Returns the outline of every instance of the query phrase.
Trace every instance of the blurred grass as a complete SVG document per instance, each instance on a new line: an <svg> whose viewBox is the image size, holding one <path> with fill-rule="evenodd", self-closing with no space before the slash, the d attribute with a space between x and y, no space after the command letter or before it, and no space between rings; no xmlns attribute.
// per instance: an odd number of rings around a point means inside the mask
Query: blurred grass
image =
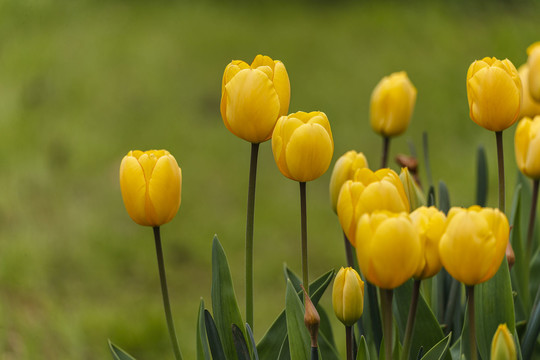
<svg viewBox="0 0 540 360"><path fill-rule="evenodd" d="M417 106L408 133L392 141L391 153L408 152L408 139L421 151L421 132L429 132L433 177L447 182L454 205L470 205L474 200L474 153L480 143L486 147L491 173L490 206L496 206L495 137L469 120L464 76L471 61L485 56L508 57L517 67L526 61L525 47L537 39L539 2L416 2L412 5L398 2L331 3L237 3L230 5L218 3L129 2L28 0L0 2L0 137L1 160L0 195L0 358L5 359L85 359L108 358L107 337L140 359L171 358L164 320L151 230L135 225L124 212L117 177L120 160L130 149L166 148L176 156L184 175L182 206L177 217L162 229L173 310L185 359L194 359L196 312L201 295L210 306L210 251L213 234L219 236L228 255L240 303L243 311L243 251L249 146L224 128L219 112L221 77L225 65L234 58L250 61L259 52L284 61L290 75L292 92L290 111L325 110L331 122L335 143L335 159L350 148L365 152L373 169L378 166L381 141L369 128L369 94L381 77L405 69L418 90ZM284 305L283 263L300 272L298 185L283 177L274 165L269 143L263 145L260 153L255 222L255 335L260 338ZM308 227L312 278L345 263L339 224L328 203L329 173L308 185ZM513 130L505 135L508 195L514 183ZM335 323L335 331L341 339L344 331ZM330 312L330 296L322 298Z"/></svg>

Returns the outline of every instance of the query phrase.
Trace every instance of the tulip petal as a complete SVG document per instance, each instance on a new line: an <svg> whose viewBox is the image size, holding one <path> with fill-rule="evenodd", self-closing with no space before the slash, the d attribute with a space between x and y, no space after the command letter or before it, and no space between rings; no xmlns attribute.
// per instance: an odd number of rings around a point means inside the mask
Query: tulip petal
<svg viewBox="0 0 540 360"><path fill-rule="evenodd" d="M288 74L285 67L283 63L276 60L274 68L274 76L273 80L274 86L278 95L280 104L280 110L279 115L282 116L287 114L288 112L290 100L290 83Z"/></svg>
<svg viewBox="0 0 540 360"><path fill-rule="evenodd" d="M162 225L170 221L176 214L180 205L181 199L181 171L174 157L169 155L160 157L155 166L148 187L148 196L149 200L148 207L148 215L154 225Z"/></svg>
<svg viewBox="0 0 540 360"><path fill-rule="evenodd" d="M126 209L132 220L141 225L146 226L151 225L146 217L145 205L146 201L146 184L144 172L141 166L135 157L131 156L125 156L121 162L120 171L120 184L122 196Z"/></svg>

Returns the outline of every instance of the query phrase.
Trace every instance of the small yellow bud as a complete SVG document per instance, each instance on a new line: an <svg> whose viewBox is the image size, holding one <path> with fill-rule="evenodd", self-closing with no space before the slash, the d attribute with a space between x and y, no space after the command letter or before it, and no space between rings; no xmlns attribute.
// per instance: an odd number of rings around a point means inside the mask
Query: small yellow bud
<svg viewBox="0 0 540 360"><path fill-rule="evenodd" d="M531 96L529 89L529 69L527 64L523 64L518 70L519 75L522 83L523 89L522 104L520 113L519 118L527 116L532 118L540 114L540 101L535 101Z"/></svg>
<svg viewBox="0 0 540 360"><path fill-rule="evenodd" d="M515 147L515 154L518 167L523 174L533 179L540 179L540 114L533 119L526 117L519 121L515 134L515 139L514 143Z"/></svg>
<svg viewBox="0 0 540 360"><path fill-rule="evenodd" d="M528 81L528 90L530 95L536 102L540 102L540 41L534 43L528 47L527 51L528 57L527 63L529 68Z"/></svg>
<svg viewBox="0 0 540 360"><path fill-rule="evenodd" d="M515 345L513 338L506 325L507 324L501 324L496 331L493 338L491 346L491 360L517 360L517 355Z"/></svg>
<svg viewBox="0 0 540 360"><path fill-rule="evenodd" d="M345 326L352 326L355 322L359 320L363 312L364 288L364 283L357 272L351 267L344 268L342 267L337 274L334 280L332 299L333 308L336 316Z"/></svg>
<svg viewBox="0 0 540 360"><path fill-rule="evenodd" d="M333 210L337 213L337 201L342 185L348 180L352 180L357 169L362 168L368 168L368 163L366 158L362 152L358 153L352 149L340 157L336 162L333 169L330 181L330 196Z"/></svg>

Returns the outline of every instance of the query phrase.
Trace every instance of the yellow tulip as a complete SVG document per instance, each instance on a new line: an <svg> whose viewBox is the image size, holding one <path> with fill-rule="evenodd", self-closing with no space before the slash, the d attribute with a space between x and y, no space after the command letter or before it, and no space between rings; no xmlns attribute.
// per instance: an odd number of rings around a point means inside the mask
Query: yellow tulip
<svg viewBox="0 0 540 360"><path fill-rule="evenodd" d="M527 63L529 68L528 81L529 89L529 93L535 101L540 102L540 41L534 43L528 47L527 51L528 57Z"/></svg>
<svg viewBox="0 0 540 360"><path fill-rule="evenodd" d="M272 137L272 149L275 161L279 169L283 175L293 180L301 182L305 182L313 180L325 173L329 166L332 158L334 147L332 134L327 116L323 112L315 111L310 113L302 112L297 112L280 118L275 127Z"/></svg>
<svg viewBox="0 0 540 360"><path fill-rule="evenodd" d="M490 208L482 208L478 206L473 206L467 209L454 207L448 213L446 230L439 243L439 251L442 264L451 276L466 285L472 286L489 280L498 270L505 255L505 251L509 237L509 224L505 214L496 209Z"/></svg>
<svg viewBox="0 0 540 360"><path fill-rule="evenodd" d="M515 135L515 141L514 141L517 164L521 172L532 179L540 179L540 114L532 120L528 117L523 118L518 124Z"/></svg>
<svg viewBox="0 0 540 360"><path fill-rule="evenodd" d="M410 214L411 219L418 232L420 241L422 248L423 258L420 262L414 276L417 279L427 279L437 274L440 270L442 266L439 254L439 243L445 229L446 218L444 214L433 206L429 207L421 206Z"/></svg>
<svg viewBox="0 0 540 360"><path fill-rule="evenodd" d="M344 183L339 194L337 205L337 213L342 228L352 245L355 246L355 238L356 228L359 217L365 213L369 213L379 210L386 210L394 212L409 212L409 205L403 185L400 180L398 175L392 170L387 168L378 170L374 172L367 168L362 168L357 170L353 180L349 180Z"/></svg>
<svg viewBox="0 0 540 360"><path fill-rule="evenodd" d="M371 125L374 131L379 134L386 137L396 136L401 134L407 129L415 104L417 91L407 76L406 72L402 71L390 75L383 78L374 89L371 96L370 109L370 115Z"/></svg>
<svg viewBox="0 0 540 360"><path fill-rule="evenodd" d="M181 201L181 193L182 173L174 157L167 150L152 150L143 152L137 150L129 152L123 159L120 168L120 186L125 207L132 220L141 225L154 227L162 225L172 220L179 208Z"/></svg>
<svg viewBox="0 0 540 360"><path fill-rule="evenodd" d="M528 81L529 73L529 69L526 63L518 69L523 88L522 104L519 118L526 116L531 117L531 118L537 115L540 115L540 102L535 101L530 94Z"/></svg>
<svg viewBox="0 0 540 360"><path fill-rule="evenodd" d="M334 280L332 299L333 308L336 316L344 325L351 326L359 320L363 312L364 288L364 283L357 272L353 268L349 267L345 268L341 267Z"/></svg>
<svg viewBox="0 0 540 360"><path fill-rule="evenodd" d="M356 251L359 265L361 271L369 282L383 289L393 289L401 285L414 275L422 258L422 250L419 235L407 213L393 213L386 211L378 211L371 214L365 214L361 216L358 222L356 234Z"/></svg>
<svg viewBox="0 0 540 360"><path fill-rule="evenodd" d="M222 95L220 108L223 121L228 130L237 136L252 143L259 143L269 140L275 125L279 117L287 114L290 100L290 86L288 74L282 62L274 60L267 56L257 55L251 65L239 60L232 61L225 69L222 84Z"/></svg>
<svg viewBox="0 0 540 360"><path fill-rule="evenodd" d="M362 168L368 168L368 163L366 158L362 152L357 153L354 149L343 154L336 162L333 169L330 181L330 194L333 211L337 213L337 202L340 190L345 181L352 180L357 169Z"/></svg>
<svg viewBox="0 0 540 360"><path fill-rule="evenodd" d="M496 331L492 340L491 349L491 353L490 360L516 360L517 356L515 344L512 336L509 330L505 324L501 324Z"/></svg>
<svg viewBox="0 0 540 360"><path fill-rule="evenodd" d="M519 75L513 64L507 59L501 60L485 57L487 58L473 62L470 66L467 73L467 92L470 114L471 119L479 125L489 130L498 132L510 127L517 119L520 112L522 93L522 87Z"/></svg>

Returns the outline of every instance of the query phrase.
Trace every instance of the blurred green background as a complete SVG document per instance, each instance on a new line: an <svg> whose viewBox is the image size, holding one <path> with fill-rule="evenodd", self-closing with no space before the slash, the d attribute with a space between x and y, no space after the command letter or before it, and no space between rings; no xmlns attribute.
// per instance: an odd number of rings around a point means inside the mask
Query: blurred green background
<svg viewBox="0 0 540 360"><path fill-rule="evenodd" d="M130 149L168 148L183 169L182 205L176 218L162 229L172 305L184 358L194 359L196 313L201 296L210 307L211 239L217 233L228 255L241 308L243 313L243 249L250 145L225 130L219 111L222 71L233 58L250 62L258 52L283 61L289 73L292 93L290 111L324 110L330 119L335 143L334 160L351 148L365 153L373 169L379 165L381 140L369 127L369 96L381 77L405 69L418 90L417 103L409 131L391 142L391 154L408 153L408 140L415 144L420 154L422 133L429 132L433 178L447 183L454 206L474 203L475 151L480 143L486 147L491 173L490 206L496 206L495 136L469 120L464 79L470 62L488 55L512 60L517 67L526 61L526 47L538 39L540 2L377 2L239 2L229 3L200 1L195 4L169 1L99 1L5 0L0 2L0 137L1 161L0 193L0 359L106 359L108 337L140 359L172 358L163 312L151 229L135 225L125 212L118 183L119 162ZM255 337L259 340L284 305L283 262L300 273L300 237L298 185L282 176L274 163L269 142L261 145L255 216ZM308 225L311 278L345 264L340 226L330 207L328 192L329 173L308 185ZM508 194L510 200L516 171L513 155L513 127L505 132ZM336 337L343 340L344 330L335 322ZM328 292L322 302L332 312Z"/></svg>

